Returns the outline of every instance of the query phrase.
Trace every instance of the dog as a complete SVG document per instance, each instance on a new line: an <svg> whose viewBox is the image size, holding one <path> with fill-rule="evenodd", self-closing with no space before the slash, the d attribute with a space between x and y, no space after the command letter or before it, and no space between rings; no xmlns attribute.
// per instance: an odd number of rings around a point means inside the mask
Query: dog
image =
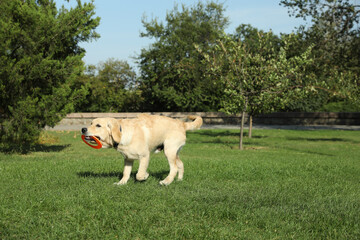
<svg viewBox="0 0 360 240"><path fill-rule="evenodd" d="M184 172L184 165L179 156L179 152L185 144L186 138L186 131L198 129L202 126L203 121L200 116L187 116L192 121L187 122L160 115L139 114L135 119L98 118L93 120L90 126L81 130L85 137L95 136L102 144L102 148L114 148L124 156L124 165L123 176L121 180L114 184L121 185L126 184L129 180L134 160L139 160L139 168L135 178L139 181L143 181L147 179L149 175L147 171L150 158L150 153L155 150L159 151L163 149L170 166L170 170L169 174L164 180L160 181L160 185L170 185L178 174L178 180L182 180Z"/></svg>

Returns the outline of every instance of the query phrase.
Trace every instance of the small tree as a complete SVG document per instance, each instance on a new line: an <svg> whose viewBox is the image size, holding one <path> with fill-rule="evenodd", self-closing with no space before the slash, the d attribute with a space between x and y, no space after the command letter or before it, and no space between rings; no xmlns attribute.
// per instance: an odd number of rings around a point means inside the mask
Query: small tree
<svg viewBox="0 0 360 240"><path fill-rule="evenodd" d="M87 41L99 37L94 30L99 24L99 18L94 18L94 6L91 2L83 4L79 0L77 6L69 10L64 8L58 9L53 1L49 0L38 1L34 0L12 0L10 1L0 1L0 110L1 117L0 122L1 141L4 148L15 148L24 151L37 140L41 130L45 125L54 126L67 113L73 110L75 105L85 96L86 92L85 88L75 89L73 84L75 79L83 72L83 64L82 60L85 50L79 46L80 42Z"/></svg>
<svg viewBox="0 0 360 240"><path fill-rule="evenodd" d="M251 55L258 54L267 59L270 57L279 53L282 42L281 38L271 32L265 32L254 27L249 24L240 24L236 29L234 34L231 35L235 41L241 41L245 48L247 53L248 51ZM249 106L250 108L248 112L249 118L248 117L249 124L249 128L248 137L251 138L252 136L252 130L253 116L262 113L262 110L258 108L256 104L251 104ZM264 36L266 36L266 41L263 40ZM251 103L254 101L249 101Z"/></svg>
<svg viewBox="0 0 360 240"><path fill-rule="evenodd" d="M259 35L259 39L260 49L266 50L269 54L255 53L249 52L244 44L240 41L236 41L228 36L224 36L210 53L204 52L198 47L197 48L204 56L205 60L209 65L209 74L221 78L224 82L226 86L223 101L223 111L232 114L242 112L239 147L239 149L243 149L242 141L243 135L244 116L247 111L252 114L267 113L282 109L289 101L293 101L300 98L310 91L316 91L314 87L304 85L304 83L315 83L311 76L306 69L313 61L309 56L312 48L310 48L300 56L287 57L287 47L290 41L294 40L293 36L284 40L284 47L280 49L278 54L269 44L270 33L263 35Z"/></svg>

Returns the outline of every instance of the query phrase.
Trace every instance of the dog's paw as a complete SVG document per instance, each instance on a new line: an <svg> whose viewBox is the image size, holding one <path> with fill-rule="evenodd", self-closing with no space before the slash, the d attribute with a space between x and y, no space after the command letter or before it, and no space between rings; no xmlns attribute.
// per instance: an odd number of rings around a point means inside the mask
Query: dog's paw
<svg viewBox="0 0 360 240"><path fill-rule="evenodd" d="M125 185L126 184L128 180L121 179L119 182L115 182L114 185Z"/></svg>
<svg viewBox="0 0 360 240"><path fill-rule="evenodd" d="M136 180L139 181L143 181L147 180L148 176L149 178L149 173L144 173L146 174L140 174L142 175L138 174L136 176Z"/></svg>
<svg viewBox="0 0 360 240"><path fill-rule="evenodd" d="M166 186L170 184L172 182L165 181L167 180L163 180L158 183L162 186Z"/></svg>

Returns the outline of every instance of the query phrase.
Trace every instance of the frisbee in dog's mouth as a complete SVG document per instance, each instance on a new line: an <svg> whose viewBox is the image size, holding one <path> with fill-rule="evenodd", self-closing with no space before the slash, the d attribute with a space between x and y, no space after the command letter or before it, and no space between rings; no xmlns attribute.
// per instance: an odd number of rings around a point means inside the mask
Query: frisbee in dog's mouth
<svg viewBox="0 0 360 240"><path fill-rule="evenodd" d="M99 142L100 137L94 136L88 136L82 135L81 137L84 142L91 147L95 149L99 149L102 148L102 145L100 141Z"/></svg>

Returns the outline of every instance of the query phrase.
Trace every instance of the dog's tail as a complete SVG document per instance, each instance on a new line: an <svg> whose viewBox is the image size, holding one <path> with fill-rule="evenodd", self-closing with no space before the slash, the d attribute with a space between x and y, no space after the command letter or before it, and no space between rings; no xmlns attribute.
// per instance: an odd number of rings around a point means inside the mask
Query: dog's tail
<svg viewBox="0 0 360 240"><path fill-rule="evenodd" d="M193 130L198 129L202 126L203 122L202 118L199 116L190 115L189 117L188 115L188 119L193 120L192 122L184 122L185 129L188 130Z"/></svg>

